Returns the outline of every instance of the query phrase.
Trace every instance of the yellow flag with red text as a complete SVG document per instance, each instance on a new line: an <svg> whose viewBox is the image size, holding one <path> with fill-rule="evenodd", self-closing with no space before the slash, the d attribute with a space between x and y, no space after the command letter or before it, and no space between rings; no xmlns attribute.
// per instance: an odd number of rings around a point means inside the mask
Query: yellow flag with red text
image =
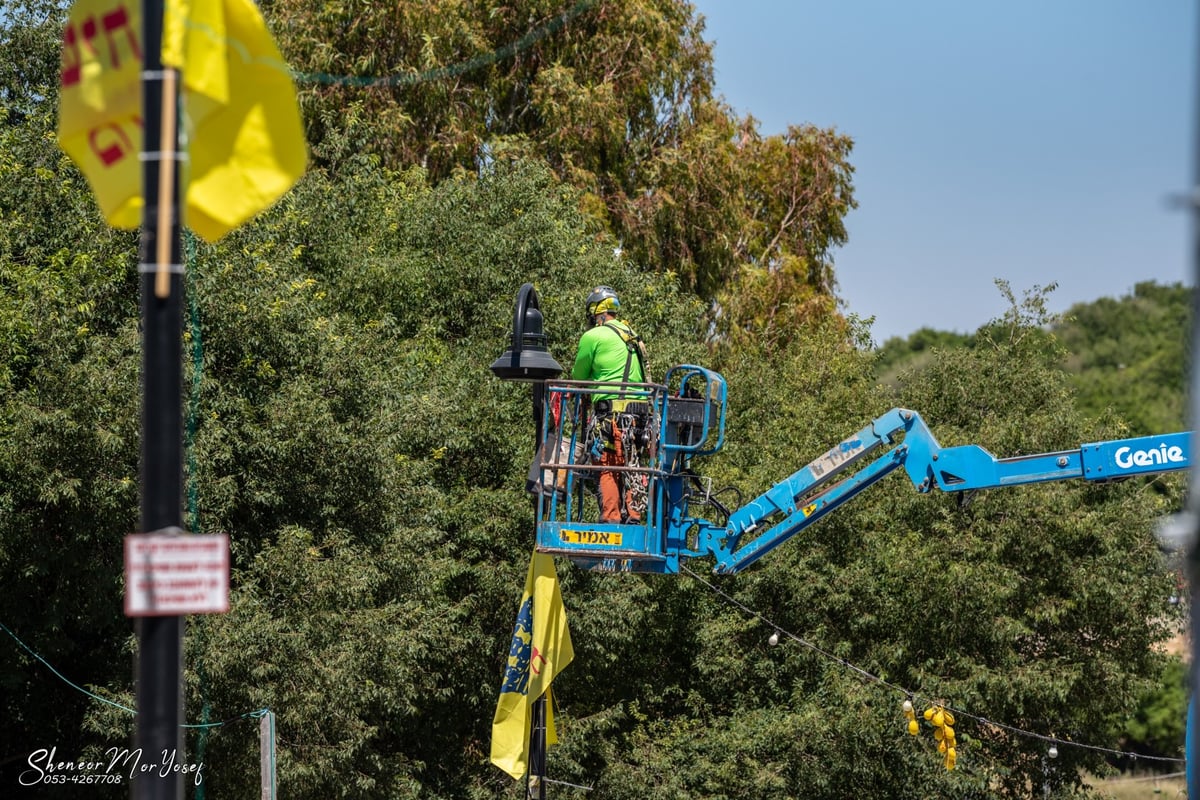
<svg viewBox="0 0 1200 800"><path fill-rule="evenodd" d="M492 726L491 762L514 778L520 779L528 769L530 729L533 702L544 694L548 697L553 678L573 660L573 648L552 556L534 551L511 642L510 653ZM546 742L552 744L557 742L550 702L546 703Z"/></svg>
<svg viewBox="0 0 1200 800"><path fill-rule="evenodd" d="M59 143L89 180L106 221L115 227L136 228L141 221L141 168L138 156L142 144L141 93L142 46L140 40L140 12L136 0L78 0L72 7L64 30L60 74L61 88L58 127Z"/></svg>
<svg viewBox="0 0 1200 800"><path fill-rule="evenodd" d="M291 75L252 0L166 0L162 63L182 70L181 149L188 155L183 164L184 223L207 241L216 240L274 203L305 171L307 150ZM87 176L106 220L115 227L136 228L141 222L142 206L140 153L142 141L140 9L136 0L75 0L64 31L58 137L61 145Z"/></svg>

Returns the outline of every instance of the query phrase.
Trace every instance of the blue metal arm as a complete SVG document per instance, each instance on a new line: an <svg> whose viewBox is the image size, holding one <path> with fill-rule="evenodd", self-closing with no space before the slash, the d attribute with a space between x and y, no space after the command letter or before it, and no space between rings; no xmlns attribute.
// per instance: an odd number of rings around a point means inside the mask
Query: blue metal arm
<svg viewBox="0 0 1200 800"><path fill-rule="evenodd" d="M617 572L678 573L682 559L713 556L717 573L739 572L899 468L904 469L918 492L960 492L1070 479L1101 481L1190 468L1191 433L1180 433L1082 445L1079 449L999 459L975 444L943 448L916 411L894 408L740 508L728 510L690 467L693 458L718 452L725 436L726 383L722 375L695 365L679 365L667 371L663 384L636 384L652 410L645 422L653 430L642 463L613 468L579 460L592 427L582 414L586 398L598 388L590 382L565 381L550 383L549 389L565 398L573 413L563 413L553 424L547 412L547 441L559 444L548 449L531 470L533 487L544 494L539 506L538 545L541 551L565 556L588 569ZM646 487L646 515L636 523L585 521L581 482L594 480L604 469L622 470L621 480ZM695 513L708 506L723 516L721 522L705 519Z"/></svg>
<svg viewBox="0 0 1200 800"><path fill-rule="evenodd" d="M1077 478L1093 481L1113 480L1140 474L1160 473L1187 469L1190 464L1190 432L1178 433L1088 444L1074 450L1001 459L976 446L934 449L926 466L924 480L930 480L946 491L963 491Z"/></svg>
<svg viewBox="0 0 1200 800"><path fill-rule="evenodd" d="M1078 478L1093 481L1106 481L1137 475L1189 469L1191 434L1186 432L1082 445L1079 449L1001 459L975 445L942 448L916 411L895 408L730 515L725 530L702 529L700 546L717 558L716 571L723 574L740 571L903 465L917 491L966 491ZM901 433L904 440L853 475L834 482L837 477L882 447L893 444Z"/></svg>

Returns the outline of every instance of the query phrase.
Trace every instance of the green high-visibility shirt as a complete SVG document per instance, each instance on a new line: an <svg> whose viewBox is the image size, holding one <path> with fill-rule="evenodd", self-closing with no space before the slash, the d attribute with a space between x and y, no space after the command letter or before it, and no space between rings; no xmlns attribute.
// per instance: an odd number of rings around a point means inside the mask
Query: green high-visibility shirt
<svg viewBox="0 0 1200 800"><path fill-rule="evenodd" d="M573 380L599 381L621 383L629 363L628 383L640 383L645 381L642 366L636 355L631 352L622 334L613 328L619 328L632 339L637 337L629 325L619 320L612 320L604 325L596 325L582 335L571 375ZM593 396L593 400L615 399L620 396L615 393L599 393Z"/></svg>

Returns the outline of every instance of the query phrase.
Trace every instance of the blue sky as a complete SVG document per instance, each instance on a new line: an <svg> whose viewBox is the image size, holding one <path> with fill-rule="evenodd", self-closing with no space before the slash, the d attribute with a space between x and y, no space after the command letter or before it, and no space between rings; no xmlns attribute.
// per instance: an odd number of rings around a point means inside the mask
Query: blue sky
<svg viewBox="0 0 1200 800"><path fill-rule="evenodd" d="M782 133L790 123L833 127L853 137L857 208L846 218L850 241L834 253L839 290L847 311L875 318L874 340L906 335L924 326L970 333L1007 308L993 281L1006 279L1017 293L1056 281L1049 306L1060 313L1076 302L1127 295L1140 280L1193 284L1188 214L1168 202L1192 186L1197 24L1192 2L1188 0L833 0L692 0L707 22L705 38L714 43L717 91L738 112L756 117L764 134Z"/></svg>

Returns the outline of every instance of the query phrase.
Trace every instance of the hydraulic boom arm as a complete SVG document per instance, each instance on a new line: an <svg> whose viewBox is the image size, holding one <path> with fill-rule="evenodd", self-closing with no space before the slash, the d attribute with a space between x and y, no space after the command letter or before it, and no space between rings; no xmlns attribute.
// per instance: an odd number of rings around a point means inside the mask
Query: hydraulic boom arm
<svg viewBox="0 0 1200 800"><path fill-rule="evenodd" d="M958 492L1078 478L1093 481L1107 481L1136 475L1189 469L1191 434L1184 432L1083 445L1078 449L1000 459L976 445L942 448L916 411L895 408L730 515L725 530L704 529L706 548L716 555L718 573L739 571L902 466L919 492L929 492L935 487L944 491ZM893 444L901 434L904 440L852 475L836 482L838 477L882 447Z"/></svg>

